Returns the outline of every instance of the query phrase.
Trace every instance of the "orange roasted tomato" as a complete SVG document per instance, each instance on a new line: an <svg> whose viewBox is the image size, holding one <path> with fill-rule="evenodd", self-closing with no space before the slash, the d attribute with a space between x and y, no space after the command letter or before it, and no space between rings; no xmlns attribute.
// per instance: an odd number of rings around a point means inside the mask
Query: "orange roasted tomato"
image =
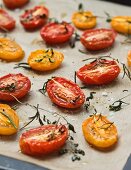
<svg viewBox="0 0 131 170"><path fill-rule="evenodd" d="M8 105L4 104L0 104L0 135L10 135L14 134L18 131L19 123L19 118L15 111Z"/></svg>
<svg viewBox="0 0 131 170"><path fill-rule="evenodd" d="M47 82L46 89L49 97L52 101L53 102L59 106L66 108L77 108L81 107L84 103L85 99L85 95L84 94L80 88L77 84L67 79L60 77L55 77L53 78Z"/></svg>
<svg viewBox="0 0 131 170"><path fill-rule="evenodd" d="M89 11L84 11L82 12L75 12L72 17L72 21L75 26L79 29L84 29L82 30L94 28L96 25L96 17Z"/></svg>
<svg viewBox="0 0 131 170"><path fill-rule="evenodd" d="M14 61L22 59L24 57L24 53L21 47L13 40L6 38L0 38L0 59L2 59L8 61Z"/></svg>
<svg viewBox="0 0 131 170"><path fill-rule="evenodd" d="M65 143L68 137L68 129L63 125L45 125L34 129L32 129L22 134L20 138L19 143L22 153L29 155L35 156L40 155L46 155L51 153L55 151L58 151Z"/></svg>
<svg viewBox="0 0 131 170"><path fill-rule="evenodd" d="M101 115L102 114L96 114L98 115L94 115L85 120L82 124L82 128L84 136L87 142L93 146L94 147L98 149L104 149L112 147L113 145L117 143L118 139L118 135L116 127L114 124L115 123L110 122L106 117Z"/></svg>
<svg viewBox="0 0 131 170"><path fill-rule="evenodd" d="M128 66L131 66L131 49L128 53L127 60Z"/></svg>
<svg viewBox="0 0 131 170"><path fill-rule="evenodd" d="M37 50L31 53L28 59L28 63L32 69L39 71L46 71L55 69L60 66L60 65L62 62L64 58L63 54L59 52L52 49L45 50L41 49L43 50Z"/></svg>
<svg viewBox="0 0 131 170"><path fill-rule="evenodd" d="M111 20L111 25L114 30L120 33L125 34L131 34L131 16L115 16L117 17L113 17Z"/></svg>

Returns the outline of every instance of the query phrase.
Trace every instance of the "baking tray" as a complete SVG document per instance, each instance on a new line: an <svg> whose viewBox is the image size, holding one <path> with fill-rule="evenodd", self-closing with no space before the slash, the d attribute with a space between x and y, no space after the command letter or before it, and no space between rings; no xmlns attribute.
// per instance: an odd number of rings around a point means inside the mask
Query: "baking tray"
<svg viewBox="0 0 131 170"><path fill-rule="evenodd" d="M57 69L53 71L43 73L25 70L20 68L18 69L14 69L16 62L12 62L8 63L4 62L0 62L0 77L9 73L22 73L30 78L32 82L32 87L28 96L21 100L23 102L27 102L34 105L38 104L49 111L40 112L47 115L49 119L52 119L52 113L56 112L66 117L66 119L73 124L77 133L74 135L75 141L79 143L80 148L84 150L86 154L82 157L81 161L72 162L70 154L59 156L56 153L49 156L39 158L35 158L25 155L20 152L18 143L19 137L22 132L19 132L15 135L7 137L3 136L0 136L0 154L21 160L21 161L25 161L54 170L67 170L65 169L74 170L106 170L121 170L124 166L128 157L131 152L130 146L131 136L130 132L131 128L131 123L130 104L118 112L109 112L108 107L115 100L129 94L131 90L130 85L130 81L126 78L122 79L122 73L118 79L109 85L98 87L99 86L89 87L83 90L87 97L91 91L95 91L96 93L94 100L92 102L96 107L99 113L108 116L108 118L115 123L118 129L119 137L118 145L112 150L107 152L101 152L90 147L84 139L81 128L82 121L87 118L92 111L86 112L83 108L73 111L59 108L53 105L49 98L38 92L38 89L42 88L43 83L49 78L53 76L62 76L74 81L74 72L85 64L81 60L91 57L96 57L100 55L106 55L111 53L112 57L116 58L125 63L128 50L130 50L130 44L122 45L120 42L124 41L125 36L119 34L116 39L115 45L111 49L93 53L83 54L78 51L78 49L85 50L79 41L76 43L76 47L73 49L67 44L52 47L62 52L65 57L63 64ZM49 48L42 41L38 31L32 32L27 32L24 30L19 22L19 17L23 12L24 10L43 3L50 9L50 17L54 17L61 21L62 20L69 21L70 23L72 13L76 10L81 1L84 5L85 9L92 11L96 15L105 17L104 10L112 15L110 16L123 15L130 15L130 7L110 3L102 1L90 0L51 0L46 1L44 0L31 0L29 4L23 8L12 11L8 10L11 15L17 20L17 28L7 35L16 40L21 45L25 52L25 56L22 62L26 62L31 51L38 49ZM28 120L28 117L35 114L35 110L34 110L21 104L17 110L20 120L20 127ZM110 28L109 23L106 23L105 18L98 18L97 28ZM39 123L35 122L28 127L30 128L37 127ZM124 100L131 101L131 97L130 96ZM81 87L82 85L77 78L77 82ZM107 96L103 96L103 92L107 94ZM13 103L10 103L10 105L16 104L17 102ZM77 32L80 34L83 32L79 31ZM126 88L128 91L123 92Z"/></svg>

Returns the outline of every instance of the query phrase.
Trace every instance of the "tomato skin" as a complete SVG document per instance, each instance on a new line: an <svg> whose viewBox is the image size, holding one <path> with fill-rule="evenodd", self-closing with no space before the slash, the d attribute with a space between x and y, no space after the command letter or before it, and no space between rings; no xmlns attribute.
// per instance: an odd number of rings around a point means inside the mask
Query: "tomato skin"
<svg viewBox="0 0 131 170"><path fill-rule="evenodd" d="M131 16L115 16L117 17L113 17L110 24L111 24L111 27L116 31L123 34L131 34L131 23L130 25L131 21Z"/></svg>
<svg viewBox="0 0 131 170"><path fill-rule="evenodd" d="M5 29L9 31L10 31L15 28L15 21L6 11L1 8L0 9L0 28L1 30Z"/></svg>
<svg viewBox="0 0 131 170"><path fill-rule="evenodd" d="M68 137L68 129L63 125L43 125L43 126L33 129L30 130L22 134L20 138L19 143L22 153L29 155L36 156L42 155L46 155L59 150L65 143ZM39 138L39 134L43 134L46 131L56 130L60 129L61 127L63 131L64 132L60 134L54 139L45 141L34 136L38 135ZM35 137L35 140L29 138L33 136Z"/></svg>
<svg viewBox="0 0 131 170"><path fill-rule="evenodd" d="M102 28L100 29L96 29L86 30L82 35L80 39L81 42L85 47L86 48L89 50L94 50L92 51L104 49L109 47L112 46L115 41L116 33L116 32L110 29L106 29ZM95 38L90 39L90 37L94 36L100 33L101 35L104 34L102 35L106 34L105 39L101 38L103 39L98 39L98 40ZM87 40L88 39L90 40Z"/></svg>
<svg viewBox="0 0 131 170"><path fill-rule="evenodd" d="M131 67L131 50L128 51L127 62L129 67Z"/></svg>
<svg viewBox="0 0 131 170"><path fill-rule="evenodd" d="M90 117L83 121L82 126L82 130L85 138L87 142L97 149L101 150L110 148L116 144L118 140L118 135L116 126L109 121L106 117L99 114L97 115L93 115L95 116Z"/></svg>
<svg viewBox="0 0 131 170"><path fill-rule="evenodd" d="M37 50L31 53L28 59L28 63L32 69L39 71L47 71L55 69L59 67L62 62L64 58L64 55L61 53L57 51L50 49L46 50L42 49L44 50ZM43 59L41 62L40 60L43 58ZM46 57L44 56L49 56L47 57ZM53 52L53 56L52 54ZM50 56L52 57L48 57Z"/></svg>
<svg viewBox="0 0 131 170"><path fill-rule="evenodd" d="M83 82L88 85L100 85L107 84L111 82L118 77L118 76L120 72L120 68L116 62L116 61L107 60L103 60L104 64L103 66L96 66L97 62L90 63L82 67L78 70L76 74L79 79Z"/></svg>
<svg viewBox="0 0 131 170"><path fill-rule="evenodd" d="M61 22L63 23L50 23L45 26L41 29L40 34L44 41L48 44L59 44L67 42L71 37L74 31L74 28L69 24L65 22Z"/></svg>
<svg viewBox="0 0 131 170"><path fill-rule="evenodd" d="M30 1L28 0L3 0L4 3L6 7L10 9L21 8L22 7Z"/></svg>
<svg viewBox="0 0 131 170"><path fill-rule="evenodd" d="M31 87L31 83L29 79L27 78L29 77L25 77L23 74L19 73L20 74L9 74L0 78L0 100L7 101L15 101L14 97L10 96L12 95L19 99L20 98L24 97L27 94ZM7 89L7 86L12 84L13 82L15 86L14 91L12 88L10 91L6 89L5 90L5 86Z"/></svg>
<svg viewBox="0 0 131 170"><path fill-rule="evenodd" d="M32 31L36 29L40 28L46 23L49 13L48 9L46 7L42 6L37 6L32 9L25 11L25 13L24 14L20 16L20 21L22 25L23 25L26 30Z"/></svg>
<svg viewBox="0 0 131 170"><path fill-rule="evenodd" d="M53 78L49 81L48 82L46 88L48 95L51 100L51 101L59 106L66 108L78 108L82 106L85 100L85 96L84 94L78 85L71 81L67 79L60 77L56 77L54 78Z"/></svg>
<svg viewBox="0 0 131 170"><path fill-rule="evenodd" d="M8 105L4 104L0 104L0 135L10 135L14 134L18 131L19 123L19 118L16 112ZM4 111L12 120L12 122L14 122L15 127L13 127L6 117L1 114L2 111L3 113L3 109Z"/></svg>
<svg viewBox="0 0 131 170"><path fill-rule="evenodd" d="M87 11L83 12L75 12L72 17L72 21L76 28L77 27L79 29L83 30L90 29L96 26L96 17L94 16L93 15L90 11Z"/></svg>

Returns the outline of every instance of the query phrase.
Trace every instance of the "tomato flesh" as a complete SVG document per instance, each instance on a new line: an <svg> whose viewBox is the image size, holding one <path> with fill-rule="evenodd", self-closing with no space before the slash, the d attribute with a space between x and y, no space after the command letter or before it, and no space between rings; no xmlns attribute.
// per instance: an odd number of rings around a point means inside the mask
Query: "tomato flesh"
<svg viewBox="0 0 131 170"><path fill-rule="evenodd" d="M7 30L9 31L15 28L15 20L4 10L0 8L0 30L4 30L2 31Z"/></svg>
<svg viewBox="0 0 131 170"><path fill-rule="evenodd" d="M59 150L65 143L68 137L68 129L63 125L45 125L34 129L32 129L22 134L20 138L19 143L21 150L24 154L33 155L31 156L40 155L46 155Z"/></svg>
<svg viewBox="0 0 131 170"><path fill-rule="evenodd" d="M71 37L74 31L74 29L70 24L63 22L61 23L50 23L43 27L40 32L41 36L46 43L49 44L59 44L67 42Z"/></svg>
<svg viewBox="0 0 131 170"><path fill-rule="evenodd" d="M79 79L83 82L88 85L100 85L107 84L111 82L118 77L118 76L120 72L120 68L117 63L113 60L102 60L100 65L99 63L98 65L97 61L93 62L82 67L77 71L77 74L76 74Z"/></svg>
<svg viewBox="0 0 131 170"><path fill-rule="evenodd" d="M84 94L78 85L71 81L61 77L56 77L52 79L47 83L47 91L48 95L52 101L53 102L59 106L66 108L77 108L82 106L85 100L85 96Z"/></svg>
<svg viewBox="0 0 131 170"><path fill-rule="evenodd" d="M49 13L48 9L46 7L42 6L36 6L35 8L25 11L25 12L22 16L21 14L20 21L22 25L23 25L26 30L29 30L34 31L32 30L37 29L41 27L46 23Z"/></svg>
<svg viewBox="0 0 131 170"><path fill-rule="evenodd" d="M30 1L28 0L3 0L4 3L6 7L10 9L21 8L22 7Z"/></svg>
<svg viewBox="0 0 131 170"><path fill-rule="evenodd" d="M94 29L92 30L88 30L83 33L80 40L81 40L81 43L89 50L99 50L110 47L111 46L112 46L115 40L116 34L117 33L110 29Z"/></svg>
<svg viewBox="0 0 131 170"><path fill-rule="evenodd" d="M12 101L15 100L14 97L18 98L22 98L23 97L27 94L31 87L31 83L29 79L23 75L19 73L20 74L9 74L0 78L0 100L8 101Z"/></svg>

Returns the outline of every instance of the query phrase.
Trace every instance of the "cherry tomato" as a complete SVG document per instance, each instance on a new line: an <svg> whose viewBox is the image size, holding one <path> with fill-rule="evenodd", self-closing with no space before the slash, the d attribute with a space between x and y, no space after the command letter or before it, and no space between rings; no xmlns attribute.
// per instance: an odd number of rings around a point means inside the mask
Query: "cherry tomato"
<svg viewBox="0 0 131 170"><path fill-rule="evenodd" d="M110 47L111 46L112 46L115 40L116 34L113 30L109 29L107 29L101 28L103 29L98 29L88 30L83 33L80 40L81 40L81 43L89 50L99 50Z"/></svg>
<svg viewBox="0 0 131 170"><path fill-rule="evenodd" d="M15 21L6 11L1 8L0 9L0 30L4 30L3 31L5 30L9 31L15 28Z"/></svg>
<svg viewBox="0 0 131 170"><path fill-rule="evenodd" d="M43 27L40 32L41 36L46 43L49 44L59 44L67 42L71 37L74 31L74 28L69 24L65 22L61 22L63 23L50 23Z"/></svg>
<svg viewBox="0 0 131 170"><path fill-rule="evenodd" d="M120 68L116 62L117 61L111 60L100 59L99 61L95 61L85 65L86 66L81 67L77 72L77 77L83 82L88 85L100 85L107 84L111 82L118 77L118 76L120 72Z"/></svg>
<svg viewBox="0 0 131 170"><path fill-rule="evenodd" d="M14 110L8 105L4 104L0 104L0 135L11 135L16 133L18 129L19 125L19 118Z"/></svg>
<svg viewBox="0 0 131 170"><path fill-rule="evenodd" d="M61 77L55 77L48 81L46 88L47 92L49 97L52 101L53 102L59 106L66 108L77 108L82 106L85 100L85 96L84 94L78 85L71 81Z"/></svg>
<svg viewBox="0 0 131 170"><path fill-rule="evenodd" d="M113 17L111 21L111 25L114 30L120 33L127 34L131 34L131 16L115 16L117 17Z"/></svg>
<svg viewBox="0 0 131 170"><path fill-rule="evenodd" d="M86 29L90 29L96 26L96 17L94 16L93 15L90 11L86 11L84 12L75 12L72 17L72 21L75 26L79 29L84 29L82 30Z"/></svg>
<svg viewBox="0 0 131 170"><path fill-rule="evenodd" d="M26 12L22 15L21 14L20 21L22 25L23 25L26 30L29 30L34 31L32 30L37 29L41 27L46 23L48 16L49 12L47 8L43 6L37 6L32 9L24 11Z"/></svg>
<svg viewBox="0 0 131 170"><path fill-rule="evenodd" d="M64 58L63 54L52 49L47 49L49 50L37 50L31 53L28 59L28 63L32 69L40 71L46 71L56 69L62 62Z"/></svg>
<svg viewBox="0 0 131 170"><path fill-rule="evenodd" d="M7 38L0 38L0 59L6 60L9 61L19 60L23 58L24 57L24 53L21 47L13 40L11 40Z"/></svg>
<svg viewBox="0 0 131 170"><path fill-rule="evenodd" d="M10 9L21 8L22 7L30 1L28 0L3 0L4 3L6 7Z"/></svg>
<svg viewBox="0 0 131 170"><path fill-rule="evenodd" d="M130 68L131 64L131 49L128 53L127 60L128 65Z"/></svg>
<svg viewBox="0 0 131 170"><path fill-rule="evenodd" d="M118 136L116 126L115 127L114 123L110 122L106 117L99 114L98 115L94 115L91 117L85 120L82 124L82 128L84 136L87 142L98 149L105 149L110 147L114 145L118 140Z"/></svg>
<svg viewBox="0 0 131 170"><path fill-rule="evenodd" d="M27 94L31 87L31 83L29 79L23 75L19 73L20 74L9 74L0 78L0 100L8 101L12 101L15 100L14 97L18 98L18 99L23 97Z"/></svg>
<svg viewBox="0 0 131 170"><path fill-rule="evenodd" d="M45 125L34 129L32 129L22 134L20 138L19 143L21 150L24 154L33 155L44 155L49 154L55 151L58 151L65 143L68 137L68 129L63 125Z"/></svg>

